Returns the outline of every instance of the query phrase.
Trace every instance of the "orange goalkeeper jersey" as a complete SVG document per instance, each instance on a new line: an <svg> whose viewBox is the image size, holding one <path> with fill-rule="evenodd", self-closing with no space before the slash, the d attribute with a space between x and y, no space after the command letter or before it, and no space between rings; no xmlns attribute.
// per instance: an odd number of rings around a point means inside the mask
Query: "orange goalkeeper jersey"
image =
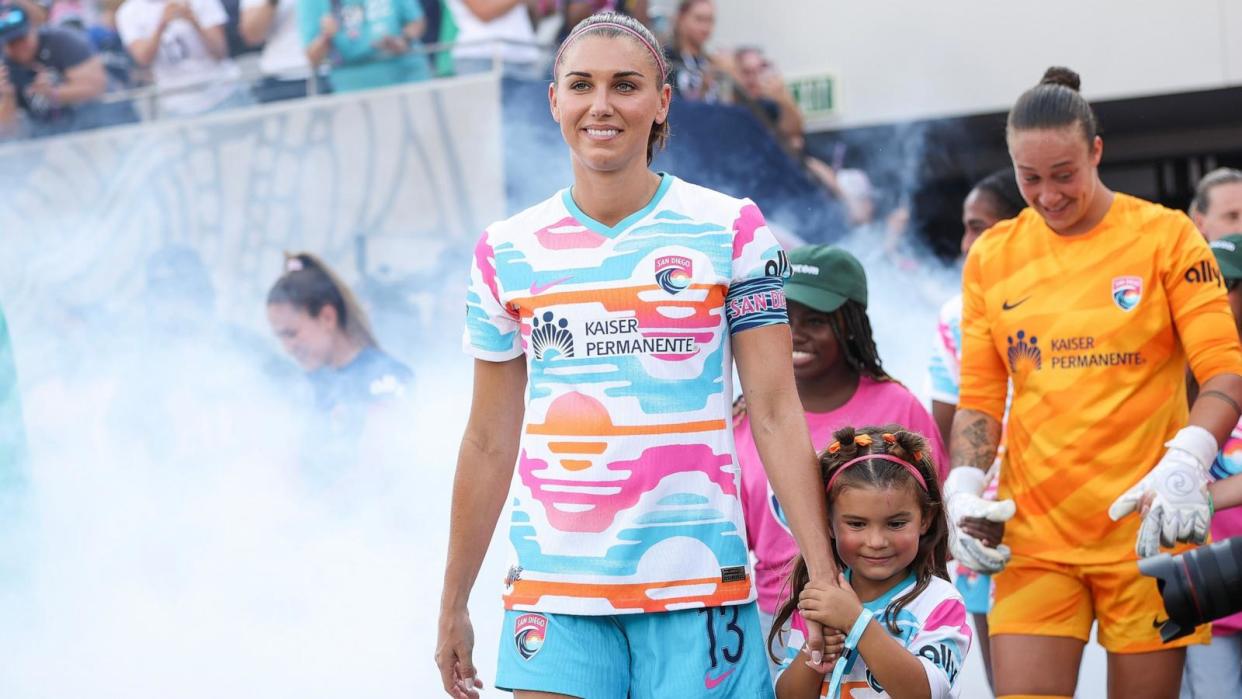
<svg viewBox="0 0 1242 699"><path fill-rule="evenodd" d="M965 267L963 285L961 388L959 408L979 410L1002 419L1008 379L1014 383L999 496L1016 500L1017 514L1007 526L1005 541L1018 554L1067 563L1104 563L1132 558L1140 518L1133 516L1114 524L1106 514L1111 502L1153 468L1164 452L1163 443L1188 422L1185 374L1187 361L1200 384L1222 373L1242 374L1242 353L1223 282L1209 246L1184 214L1119 193L1105 217L1092 231L1077 237L1059 237L1032 208L994 227L971 248Z"/></svg>

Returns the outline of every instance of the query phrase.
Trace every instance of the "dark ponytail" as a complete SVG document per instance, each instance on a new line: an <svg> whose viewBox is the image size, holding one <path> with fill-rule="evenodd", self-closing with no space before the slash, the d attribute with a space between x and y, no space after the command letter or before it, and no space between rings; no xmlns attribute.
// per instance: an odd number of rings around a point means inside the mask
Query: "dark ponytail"
<svg viewBox="0 0 1242 699"><path fill-rule="evenodd" d="M1098 121L1090 105L1080 93L1081 79L1077 73L1065 67L1055 66L1048 69L1039 83L1022 94L1009 113L1007 125L1008 132L1038 129L1056 129L1076 125L1081 129L1089 146L1093 143L1098 133Z"/></svg>
<svg viewBox="0 0 1242 699"><path fill-rule="evenodd" d="M312 317L317 317L325 306L331 306L336 312L338 326L347 336L366 347L379 347L371 331L368 318L350 289L316 255L305 253L285 253L285 271L270 290L267 299L267 305L287 304L304 311Z"/></svg>

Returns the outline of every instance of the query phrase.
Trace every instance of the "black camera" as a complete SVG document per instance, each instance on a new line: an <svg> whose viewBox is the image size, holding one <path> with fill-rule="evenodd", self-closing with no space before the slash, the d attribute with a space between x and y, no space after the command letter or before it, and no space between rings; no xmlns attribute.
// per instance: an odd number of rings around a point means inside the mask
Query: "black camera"
<svg viewBox="0 0 1242 699"><path fill-rule="evenodd" d="M1174 556L1162 554L1138 561L1141 574L1156 578L1168 618L1165 622L1153 621L1159 625L1162 640L1166 643L1188 635L1198 626L1242 610L1242 537L1235 537Z"/></svg>

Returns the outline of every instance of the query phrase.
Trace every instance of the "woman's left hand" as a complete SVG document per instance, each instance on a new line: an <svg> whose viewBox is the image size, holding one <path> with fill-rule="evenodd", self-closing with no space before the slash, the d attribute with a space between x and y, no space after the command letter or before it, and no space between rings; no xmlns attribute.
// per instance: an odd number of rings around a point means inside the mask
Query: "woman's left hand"
<svg viewBox="0 0 1242 699"><path fill-rule="evenodd" d="M843 573L840 573L836 584L812 582L805 587L800 595L798 607L803 616L828 627L848 632L862 612L862 605Z"/></svg>

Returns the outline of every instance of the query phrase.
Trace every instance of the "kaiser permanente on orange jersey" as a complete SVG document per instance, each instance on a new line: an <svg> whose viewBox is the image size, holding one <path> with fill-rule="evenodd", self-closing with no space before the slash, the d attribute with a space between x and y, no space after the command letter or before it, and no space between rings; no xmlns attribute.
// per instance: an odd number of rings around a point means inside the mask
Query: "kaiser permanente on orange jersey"
<svg viewBox="0 0 1242 699"><path fill-rule="evenodd" d="M964 270L960 408L984 411L1000 420L1005 410L1007 378L1015 385L999 497L1015 499L1018 514L1007 526L1006 541L1017 554L1076 564L1114 562L1132 558L1140 517L1113 523L1107 515L1109 505L1159 460L1166 442L1188 421L1185 370L1188 362L1200 384L1221 373L1242 374L1242 352L1218 269L1206 243L1186 215L1118 193L1107 215L1095 229L1076 238L1056 235L1031 208L991 229L971 250Z"/></svg>

